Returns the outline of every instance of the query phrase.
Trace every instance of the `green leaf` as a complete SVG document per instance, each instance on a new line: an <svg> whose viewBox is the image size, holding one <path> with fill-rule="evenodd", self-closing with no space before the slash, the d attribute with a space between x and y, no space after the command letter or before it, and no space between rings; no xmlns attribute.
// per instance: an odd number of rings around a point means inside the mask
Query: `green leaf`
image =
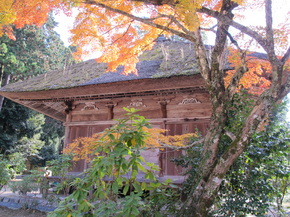
<svg viewBox="0 0 290 217"><path fill-rule="evenodd" d="M142 192L142 188L140 186L136 181L134 184L133 182L133 185L136 191L138 192Z"/></svg>
<svg viewBox="0 0 290 217"><path fill-rule="evenodd" d="M135 162L132 166L132 170L138 172L138 166Z"/></svg>
<svg viewBox="0 0 290 217"><path fill-rule="evenodd" d="M162 217L161 213L157 211L155 213L155 217Z"/></svg>
<svg viewBox="0 0 290 217"><path fill-rule="evenodd" d="M113 191L116 195L118 192L118 183L115 181L112 186Z"/></svg>
<svg viewBox="0 0 290 217"><path fill-rule="evenodd" d="M76 191L74 195L74 199L77 200L78 200L79 195L79 191Z"/></svg>
<svg viewBox="0 0 290 217"><path fill-rule="evenodd" d="M103 199L104 195L103 191L101 190L97 192L99 193L97 194L100 199Z"/></svg>
<svg viewBox="0 0 290 217"><path fill-rule="evenodd" d="M144 190L146 190L147 186L148 185L144 182L142 182L141 188Z"/></svg>
<svg viewBox="0 0 290 217"><path fill-rule="evenodd" d="M156 183L156 187L159 188L161 185L161 183Z"/></svg>
<svg viewBox="0 0 290 217"><path fill-rule="evenodd" d="M124 110L128 112L131 112L128 108L124 107L123 108Z"/></svg>
<svg viewBox="0 0 290 217"><path fill-rule="evenodd" d="M138 167L142 172L146 172L146 170L142 164L138 164Z"/></svg>
<svg viewBox="0 0 290 217"><path fill-rule="evenodd" d="M151 171L149 174L149 178L151 181L155 181L156 179L152 173Z"/></svg>
<svg viewBox="0 0 290 217"><path fill-rule="evenodd" d="M113 134L109 134L108 136L111 140L115 140L115 136Z"/></svg>
<svg viewBox="0 0 290 217"><path fill-rule="evenodd" d="M145 162L144 158L141 156L139 156L139 160L140 158L142 162Z"/></svg>
<svg viewBox="0 0 290 217"><path fill-rule="evenodd" d="M139 211L136 207L132 207L132 213L136 216L138 216L139 212Z"/></svg>
<svg viewBox="0 0 290 217"><path fill-rule="evenodd" d="M128 168L126 163L123 163L122 165L122 169L125 173L126 172Z"/></svg>
<svg viewBox="0 0 290 217"><path fill-rule="evenodd" d="M149 173L146 173L145 175L145 179L148 179L149 177Z"/></svg>
<svg viewBox="0 0 290 217"><path fill-rule="evenodd" d="M123 194L126 195L129 189L129 185L126 185L123 190Z"/></svg>
<svg viewBox="0 0 290 217"><path fill-rule="evenodd" d="M178 186L173 184L168 184L173 188L178 188Z"/></svg>

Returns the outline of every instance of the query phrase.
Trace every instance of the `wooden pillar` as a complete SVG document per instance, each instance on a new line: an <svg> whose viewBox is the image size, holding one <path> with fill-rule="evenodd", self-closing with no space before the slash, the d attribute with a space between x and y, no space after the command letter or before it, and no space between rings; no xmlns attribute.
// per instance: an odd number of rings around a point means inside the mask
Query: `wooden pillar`
<svg viewBox="0 0 290 217"><path fill-rule="evenodd" d="M160 168L159 173L159 177L163 177L165 175L166 165L166 160L165 162L166 154L166 148L165 148L162 150L159 149L159 166ZM166 129L166 121L165 121L160 125L161 129ZM162 109L162 104L161 107ZM166 104L165 107L166 109Z"/></svg>
<svg viewBox="0 0 290 217"><path fill-rule="evenodd" d="M70 142L70 126L65 126L65 133L64 144L64 148L66 148ZM70 113L68 106L63 112L66 116L66 122L71 122L72 116ZM64 105L67 105L65 102Z"/></svg>
<svg viewBox="0 0 290 217"><path fill-rule="evenodd" d="M107 120L112 120L114 117L114 110L113 112L114 106L115 108L118 104L118 103L122 101L123 100L110 100L112 101L103 102L105 103L105 107L107 107L108 115Z"/></svg>
<svg viewBox="0 0 290 217"><path fill-rule="evenodd" d="M172 97L167 97L163 98L162 96L162 98L158 97L152 99L154 100L160 105L161 117L163 118L167 118L167 104L169 104L174 97L175 99L175 96L170 96Z"/></svg>
<svg viewBox="0 0 290 217"><path fill-rule="evenodd" d="M166 156L166 149L160 150L159 148L159 168L160 166L159 176L162 177L165 175L166 171L166 164L165 160ZM166 109L167 104L171 101L164 99L166 100L161 100L157 102L160 104L161 116L163 118L167 118L167 107ZM166 126L165 123L164 123L162 128L165 129Z"/></svg>
<svg viewBox="0 0 290 217"><path fill-rule="evenodd" d="M108 116L107 120L112 120L114 118L114 114L113 111L114 105L113 104L110 104L106 105L106 106L108 110Z"/></svg>
<svg viewBox="0 0 290 217"><path fill-rule="evenodd" d="M162 150L164 151L160 150L159 151L159 168L160 166L159 176L162 177L165 175L166 171L165 172L166 168L166 164L165 160L166 156L166 151L165 151L166 149ZM166 100L159 100L158 103L160 104L161 116L163 118L167 118L167 107L166 109L167 103L171 102L170 101L165 99ZM165 130L165 124L164 122L163 127Z"/></svg>
<svg viewBox="0 0 290 217"><path fill-rule="evenodd" d="M68 145L70 141L69 142L70 134L70 127L69 126L65 126L65 133L64 144L64 148L67 148Z"/></svg>
<svg viewBox="0 0 290 217"><path fill-rule="evenodd" d="M159 103L161 107L160 110L161 108L161 112L162 118L167 118L167 108L166 110L167 101L160 101Z"/></svg>

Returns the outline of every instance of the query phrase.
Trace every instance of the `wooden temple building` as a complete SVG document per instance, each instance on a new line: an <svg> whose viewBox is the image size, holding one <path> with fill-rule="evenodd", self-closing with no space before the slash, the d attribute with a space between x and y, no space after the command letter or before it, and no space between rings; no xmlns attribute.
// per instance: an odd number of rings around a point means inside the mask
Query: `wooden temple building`
<svg viewBox="0 0 290 217"><path fill-rule="evenodd" d="M86 137L110 127L115 123L112 119L121 118L126 112L123 107L140 109L138 113L151 121L152 127L167 129L170 135L194 132L196 128L203 134L205 134L211 113L211 103L202 78L195 63L193 46L188 42L164 41L158 41L152 50L144 52L139 58L140 62L137 64L138 76L131 74L127 76L121 74L123 68L119 67L117 71L106 73L107 63L98 63L94 60L90 60L34 77L24 81L11 84L0 89L0 94L11 100L48 116L62 121L65 128L65 145L69 145L73 140L79 137ZM164 178L170 176L182 176L182 169L177 167L169 160L173 157L180 155L181 151L173 151L168 149L163 151L157 150L148 150L143 153L144 159L148 162L153 162L161 168L159 176ZM86 160L79 160L73 170L75 172L81 172L88 167Z"/></svg>

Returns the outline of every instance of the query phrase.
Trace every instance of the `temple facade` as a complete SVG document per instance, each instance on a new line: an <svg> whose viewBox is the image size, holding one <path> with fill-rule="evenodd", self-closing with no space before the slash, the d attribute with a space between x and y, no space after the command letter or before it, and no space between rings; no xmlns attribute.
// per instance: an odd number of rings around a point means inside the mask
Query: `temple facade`
<svg viewBox="0 0 290 217"><path fill-rule="evenodd" d="M204 136L208 125L211 114L211 103L202 78L195 64L194 54L191 43L166 41L157 43L151 51L147 51L140 57L140 61L137 65L138 75L130 74L126 76L122 74L123 67L119 67L117 72L106 72L107 65L103 63L98 63L94 60L90 60L47 73L24 81L8 85L0 89L0 94L9 99L53 118L62 121L65 128L65 146L69 145L73 140L79 137L87 137L110 127L116 122L112 119L121 118L126 112L122 107L139 109L139 114L150 120L153 127L167 129L169 135L177 135L196 132L196 127ZM160 167L159 177L176 176L182 176L182 169L174 165L169 159L180 155L182 151L173 151L168 148L162 151L158 149L145 151L142 155L147 162L153 162ZM73 168L73 172L81 172L89 166L85 160L79 160Z"/></svg>

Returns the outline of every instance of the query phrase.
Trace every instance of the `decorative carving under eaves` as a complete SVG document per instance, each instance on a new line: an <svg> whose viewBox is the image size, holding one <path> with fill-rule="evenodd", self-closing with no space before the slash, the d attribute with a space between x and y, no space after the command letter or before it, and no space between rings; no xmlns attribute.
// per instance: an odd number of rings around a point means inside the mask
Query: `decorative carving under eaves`
<svg viewBox="0 0 290 217"><path fill-rule="evenodd" d="M161 98L159 97L153 98L153 100L155 100L158 104L162 104L161 105L170 103L173 98L175 98L175 96L171 97L162 98L161 96Z"/></svg>
<svg viewBox="0 0 290 217"><path fill-rule="evenodd" d="M119 104L118 103L122 102L122 100L115 100L113 101L109 101L103 102L105 105L105 107L115 107Z"/></svg>
<svg viewBox="0 0 290 217"><path fill-rule="evenodd" d="M202 103L195 98L184 98L180 104L179 102L179 105L190 104L197 104Z"/></svg>
<svg viewBox="0 0 290 217"><path fill-rule="evenodd" d="M132 99L130 105L126 107L128 108L133 107L146 107L146 106L142 101L142 99Z"/></svg>
<svg viewBox="0 0 290 217"><path fill-rule="evenodd" d="M65 114L69 114L69 112L73 110L74 108L75 110L75 106L74 106L72 101L66 101L61 105L66 108L64 109L63 113Z"/></svg>
<svg viewBox="0 0 290 217"><path fill-rule="evenodd" d="M87 110L98 110L100 109L96 107L95 102L86 102L84 108L80 110L82 111Z"/></svg>

